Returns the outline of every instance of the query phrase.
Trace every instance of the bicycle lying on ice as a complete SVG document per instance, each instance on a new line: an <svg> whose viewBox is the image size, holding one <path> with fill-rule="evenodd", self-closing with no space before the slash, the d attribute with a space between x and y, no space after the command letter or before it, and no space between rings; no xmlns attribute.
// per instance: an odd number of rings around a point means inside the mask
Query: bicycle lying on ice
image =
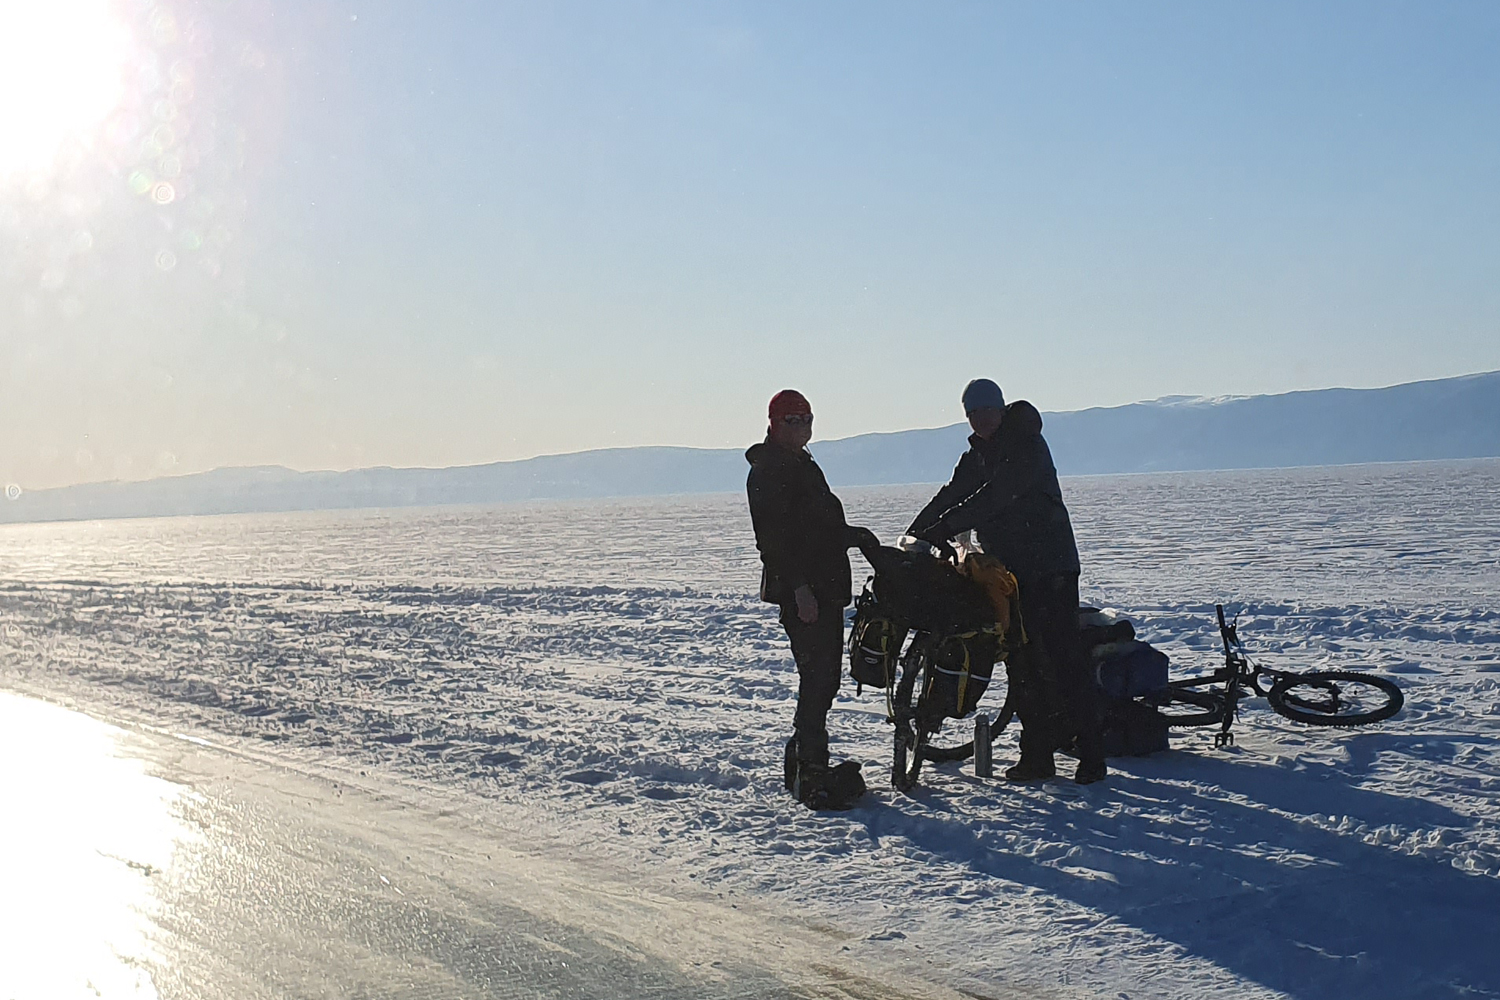
<svg viewBox="0 0 1500 1000"><path fill-rule="evenodd" d="M1263 696L1276 713L1309 726L1350 727L1378 723L1395 715L1405 702L1401 690L1390 680L1365 673L1339 670L1304 672L1281 671L1253 661L1245 654L1243 643L1237 633L1237 622L1226 622L1223 605L1215 605L1225 664L1209 674L1170 681L1164 690L1144 697L1172 727L1221 726L1214 738L1216 748L1234 744L1232 728L1241 698Z"/></svg>
<svg viewBox="0 0 1500 1000"><path fill-rule="evenodd" d="M1169 681L1165 688L1140 697L1173 728L1219 726L1213 746L1222 747L1234 744L1232 729L1241 700L1254 696L1265 697L1273 711L1296 722L1320 727L1352 727L1377 723L1398 714L1405 701L1400 688L1388 679L1360 672L1340 670L1302 672L1278 670L1250 659L1237 632L1237 621L1226 621L1223 605L1215 605L1225 664L1209 673ZM981 713L975 718L975 740L955 747L936 746L930 740L940 730L943 719L929 711L924 701L930 671L937 669L934 653L940 638L918 631L902 657L900 678L891 691L890 720L895 726L892 784L898 791L908 792L916 785L923 761L963 761L975 756L976 746L988 772L989 745L1002 734L1015 714L1014 692L1008 685L1004 704L993 717Z"/></svg>

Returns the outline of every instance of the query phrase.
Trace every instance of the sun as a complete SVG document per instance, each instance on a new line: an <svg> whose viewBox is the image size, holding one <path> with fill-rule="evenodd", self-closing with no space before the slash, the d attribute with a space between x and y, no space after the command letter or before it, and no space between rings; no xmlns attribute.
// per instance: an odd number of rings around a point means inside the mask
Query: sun
<svg viewBox="0 0 1500 1000"><path fill-rule="evenodd" d="M107 0L0 0L0 179L47 169L67 142L75 138L87 143L99 126L124 97L124 74L130 53L130 34Z"/></svg>

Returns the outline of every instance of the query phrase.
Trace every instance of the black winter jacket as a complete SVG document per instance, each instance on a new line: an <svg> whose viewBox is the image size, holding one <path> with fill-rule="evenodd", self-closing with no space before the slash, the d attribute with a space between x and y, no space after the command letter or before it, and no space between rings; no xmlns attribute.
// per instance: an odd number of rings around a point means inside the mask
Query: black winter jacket
<svg viewBox="0 0 1500 1000"><path fill-rule="evenodd" d="M821 606L847 607L851 599L851 570L847 552L852 537L841 502L831 491L824 476L810 454L804 449L791 450L768 441L752 446L745 454L751 466L747 480L748 505L763 566L760 596L763 601L785 605L794 603L794 590L806 583Z"/></svg>
<svg viewBox="0 0 1500 1000"><path fill-rule="evenodd" d="M998 558L1019 577L1078 572L1080 565L1075 539L1050 451L1041 433L1042 421L1039 412L1027 401L1017 401L1006 407L1000 428L989 441L971 434L969 450L961 457L950 480L917 515L908 532L947 539L974 528L985 552Z"/></svg>

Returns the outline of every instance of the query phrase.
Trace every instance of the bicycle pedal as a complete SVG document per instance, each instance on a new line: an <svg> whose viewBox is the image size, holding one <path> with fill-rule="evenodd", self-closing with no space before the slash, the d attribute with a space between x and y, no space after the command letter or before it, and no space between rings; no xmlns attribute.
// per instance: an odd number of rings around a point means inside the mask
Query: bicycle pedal
<svg viewBox="0 0 1500 1000"><path fill-rule="evenodd" d="M1234 745L1235 741L1232 733L1220 733L1214 735L1214 747L1218 749Z"/></svg>

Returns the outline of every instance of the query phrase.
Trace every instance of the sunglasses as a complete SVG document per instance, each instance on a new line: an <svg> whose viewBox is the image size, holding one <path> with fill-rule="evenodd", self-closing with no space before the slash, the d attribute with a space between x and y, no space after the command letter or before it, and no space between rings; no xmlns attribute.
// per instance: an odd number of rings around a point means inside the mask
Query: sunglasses
<svg viewBox="0 0 1500 1000"><path fill-rule="evenodd" d="M810 412L806 414L789 414L785 415L781 418L784 423L791 426L810 426L813 421L813 416Z"/></svg>

